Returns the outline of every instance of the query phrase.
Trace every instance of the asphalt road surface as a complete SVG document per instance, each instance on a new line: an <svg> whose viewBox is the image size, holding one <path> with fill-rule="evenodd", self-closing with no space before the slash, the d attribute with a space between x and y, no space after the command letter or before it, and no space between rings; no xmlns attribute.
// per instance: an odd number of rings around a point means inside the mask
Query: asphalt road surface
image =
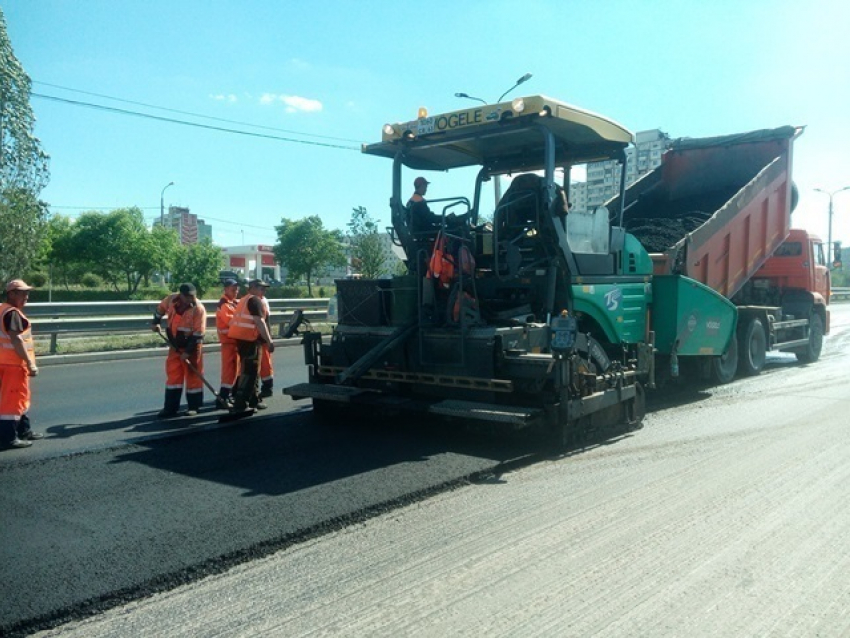
<svg viewBox="0 0 850 638"><path fill-rule="evenodd" d="M462 432L420 424L347 423L327 430L315 426L308 411L287 411L225 427L185 426L181 432L64 456L0 458L0 506L3 510L0 627L16 633L54 625L44 636L322 635L761 636L850 635L850 460L848 360L850 353L850 304L833 306L833 329L819 363L801 367L791 356L774 356L761 376L666 401L656 396L642 431L558 458L541 457L528 439Z"/></svg>

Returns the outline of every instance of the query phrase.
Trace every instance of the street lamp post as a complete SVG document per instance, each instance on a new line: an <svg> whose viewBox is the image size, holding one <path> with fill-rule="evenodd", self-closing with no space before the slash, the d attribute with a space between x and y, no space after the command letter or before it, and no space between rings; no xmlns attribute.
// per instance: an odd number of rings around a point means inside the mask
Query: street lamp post
<svg viewBox="0 0 850 638"><path fill-rule="evenodd" d="M173 181L167 184L161 191L161 214L160 218L161 226L164 227L164 193L167 188L174 185Z"/></svg>
<svg viewBox="0 0 850 638"><path fill-rule="evenodd" d="M495 103L498 103L509 93L514 89L528 80L532 77L532 73L526 73L516 81L516 83L501 95ZM494 181L494 188L495 204L497 207L501 197L501 185L499 176L496 174ZM475 100L487 104L486 101L478 97L471 96L462 92L454 93L455 97Z"/></svg>
<svg viewBox="0 0 850 638"><path fill-rule="evenodd" d="M843 191L850 190L850 185L830 192L816 187L814 190L828 195L829 199L828 222L828 234L827 257L827 263L832 265L833 261L832 225L833 213L833 197L837 194Z"/></svg>
<svg viewBox="0 0 850 638"><path fill-rule="evenodd" d="M499 97L496 103L501 102L502 98L503 98L514 89L528 80L532 77L532 73L526 73L516 81L516 83ZM481 102L487 104L485 100L479 97L471 96L466 93L459 92L454 94L455 97L469 99Z"/></svg>
<svg viewBox="0 0 850 638"><path fill-rule="evenodd" d="M462 92L454 93L455 97L462 98L464 98L479 101L485 104L486 104L486 101L481 98L475 97Z"/></svg>

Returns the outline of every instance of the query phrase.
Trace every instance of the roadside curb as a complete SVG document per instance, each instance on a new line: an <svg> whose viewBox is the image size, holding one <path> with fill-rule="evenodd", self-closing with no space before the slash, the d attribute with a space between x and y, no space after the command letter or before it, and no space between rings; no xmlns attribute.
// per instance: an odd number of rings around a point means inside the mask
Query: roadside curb
<svg viewBox="0 0 850 638"><path fill-rule="evenodd" d="M140 359L167 356L168 348L164 347L84 353L63 355L44 355L37 358L37 367L43 367L68 364L90 363L108 361ZM301 345L301 337L289 339L278 339L273 341L275 347L288 347ZM204 344L203 353L220 352L220 343L213 344Z"/></svg>

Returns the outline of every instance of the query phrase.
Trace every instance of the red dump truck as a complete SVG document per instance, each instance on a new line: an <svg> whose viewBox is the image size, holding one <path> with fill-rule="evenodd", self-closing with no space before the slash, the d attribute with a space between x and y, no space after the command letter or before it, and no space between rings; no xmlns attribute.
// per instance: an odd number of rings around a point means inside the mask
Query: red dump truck
<svg viewBox="0 0 850 638"><path fill-rule="evenodd" d="M628 188L624 194L623 225L649 251L656 275L680 274L703 283L731 300L738 310L737 339L732 339L724 355L700 370L722 384L731 380L737 372L756 374L763 368L768 350L792 352L803 362L815 361L820 355L823 336L829 329L829 271L821 240L803 230L791 230L791 213L796 204L797 192L791 180L793 142L803 130L789 126L734 135L674 141L663 157L661 165ZM616 200L610 208L616 211L619 204Z"/></svg>

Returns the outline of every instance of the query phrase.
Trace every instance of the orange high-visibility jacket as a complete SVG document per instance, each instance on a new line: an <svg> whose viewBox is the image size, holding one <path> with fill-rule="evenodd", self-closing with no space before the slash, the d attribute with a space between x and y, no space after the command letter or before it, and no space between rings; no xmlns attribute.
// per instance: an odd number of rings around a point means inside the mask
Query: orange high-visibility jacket
<svg viewBox="0 0 850 638"><path fill-rule="evenodd" d="M154 313L156 317L166 317L169 335L173 345L179 348L184 348L192 344L202 342L206 329L206 311L203 305L198 302L193 306L186 309L181 313L177 312L176 303L180 295L172 294L162 300Z"/></svg>
<svg viewBox="0 0 850 638"><path fill-rule="evenodd" d="M246 341L255 341L259 339L259 332L254 321L254 315L251 314L248 308L248 301L256 296L248 294L241 298L235 309L233 316L230 321L229 331L228 336L232 339Z"/></svg>
<svg viewBox="0 0 850 638"><path fill-rule="evenodd" d="M229 336L230 322L240 301L236 299L230 300L226 296L222 296L218 303L218 307L216 313L216 325L220 343L230 343L234 340Z"/></svg>
<svg viewBox="0 0 850 638"><path fill-rule="evenodd" d="M26 329L21 333L27 353L29 357L29 361L35 364L35 357L34 344L32 336L31 325L22 311L7 303L2 303L0 306L0 365L16 365L24 367L28 367L28 361L22 359L14 349L12 341L12 336L6 332L5 325L5 318L8 313L12 311L16 311L20 313L27 325Z"/></svg>

